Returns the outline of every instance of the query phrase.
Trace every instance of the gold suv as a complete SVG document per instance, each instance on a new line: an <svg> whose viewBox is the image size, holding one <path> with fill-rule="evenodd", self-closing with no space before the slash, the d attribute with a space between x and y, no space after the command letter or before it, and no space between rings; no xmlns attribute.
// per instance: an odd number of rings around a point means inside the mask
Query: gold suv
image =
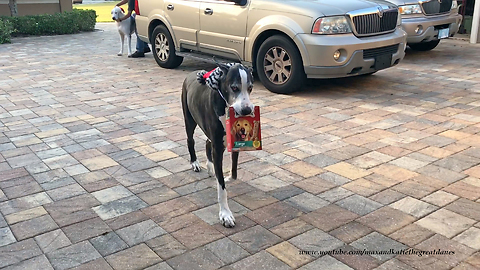
<svg viewBox="0 0 480 270"><path fill-rule="evenodd" d="M139 12L136 18L139 38L152 44L155 60L163 68L174 68L180 65L184 57L194 57L205 60L215 57L239 61L254 68L260 80L270 91L278 93L290 93L301 88L306 78L333 78L367 74L396 65L403 59L406 45L406 34L401 26L401 18L397 6L387 1L375 0L301 0L295 1L269 0L138 0Z"/></svg>
<svg viewBox="0 0 480 270"><path fill-rule="evenodd" d="M402 18L402 25L408 36L407 43L411 49L421 51L426 51L434 49L439 43L441 39L452 37L458 30L462 20L462 16L458 12L458 5L456 0L389 0L398 5Z"/></svg>

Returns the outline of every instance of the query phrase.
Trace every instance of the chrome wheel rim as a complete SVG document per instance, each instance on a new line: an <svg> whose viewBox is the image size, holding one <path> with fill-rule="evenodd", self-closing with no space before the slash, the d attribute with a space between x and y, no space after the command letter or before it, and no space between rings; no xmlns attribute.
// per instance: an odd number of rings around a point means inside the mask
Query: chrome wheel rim
<svg viewBox="0 0 480 270"><path fill-rule="evenodd" d="M162 61L167 61L167 58L168 60L170 50L169 49L169 43L167 38L165 34L161 33L160 33L156 36L155 41L155 49L157 57Z"/></svg>
<svg viewBox="0 0 480 270"><path fill-rule="evenodd" d="M264 71L266 76L272 84L280 85L285 83L291 78L292 63L290 55L281 47L276 46L271 48L267 51L264 57Z"/></svg>

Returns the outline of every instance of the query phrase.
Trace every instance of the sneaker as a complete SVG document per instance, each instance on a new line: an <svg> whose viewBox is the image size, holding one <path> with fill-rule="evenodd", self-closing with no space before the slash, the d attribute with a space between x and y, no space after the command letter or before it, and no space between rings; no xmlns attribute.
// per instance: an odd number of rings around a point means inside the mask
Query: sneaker
<svg viewBox="0 0 480 270"><path fill-rule="evenodd" d="M133 54L127 57L131 58L136 58L145 57L144 52L141 52L137 51L133 53Z"/></svg>
<svg viewBox="0 0 480 270"><path fill-rule="evenodd" d="M151 52L150 48L148 46L144 49L144 53L148 53Z"/></svg>

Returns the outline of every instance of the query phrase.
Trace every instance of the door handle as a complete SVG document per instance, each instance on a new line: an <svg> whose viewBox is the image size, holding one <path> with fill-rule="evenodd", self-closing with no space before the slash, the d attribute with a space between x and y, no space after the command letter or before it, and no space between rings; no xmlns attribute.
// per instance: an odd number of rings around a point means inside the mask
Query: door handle
<svg viewBox="0 0 480 270"><path fill-rule="evenodd" d="M213 14L213 10L210 8L206 8L204 12L206 15L212 15Z"/></svg>
<svg viewBox="0 0 480 270"><path fill-rule="evenodd" d="M172 4L168 4L170 5L167 5L167 10L174 10L174 6Z"/></svg>

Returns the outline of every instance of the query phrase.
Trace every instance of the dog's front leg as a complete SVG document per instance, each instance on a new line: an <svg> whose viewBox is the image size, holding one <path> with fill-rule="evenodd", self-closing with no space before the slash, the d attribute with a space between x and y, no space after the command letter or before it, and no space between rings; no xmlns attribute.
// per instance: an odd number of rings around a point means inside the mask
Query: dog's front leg
<svg viewBox="0 0 480 270"><path fill-rule="evenodd" d="M228 228L235 226L235 219L228 205L228 200L227 193L225 185L225 180L223 174L222 167L224 147L222 142L221 144L217 142L217 143L213 145L214 149L213 150L214 168L217 179L218 202L220 207L219 216L220 221L222 225Z"/></svg>
<svg viewBox="0 0 480 270"><path fill-rule="evenodd" d="M131 44L131 35L129 35L131 34L127 35L127 40L128 52L128 56L131 56L132 55Z"/></svg>
<svg viewBox="0 0 480 270"><path fill-rule="evenodd" d="M124 45L124 34L122 32L118 32L120 33L120 50L118 54L116 55L121 56L123 55Z"/></svg>

